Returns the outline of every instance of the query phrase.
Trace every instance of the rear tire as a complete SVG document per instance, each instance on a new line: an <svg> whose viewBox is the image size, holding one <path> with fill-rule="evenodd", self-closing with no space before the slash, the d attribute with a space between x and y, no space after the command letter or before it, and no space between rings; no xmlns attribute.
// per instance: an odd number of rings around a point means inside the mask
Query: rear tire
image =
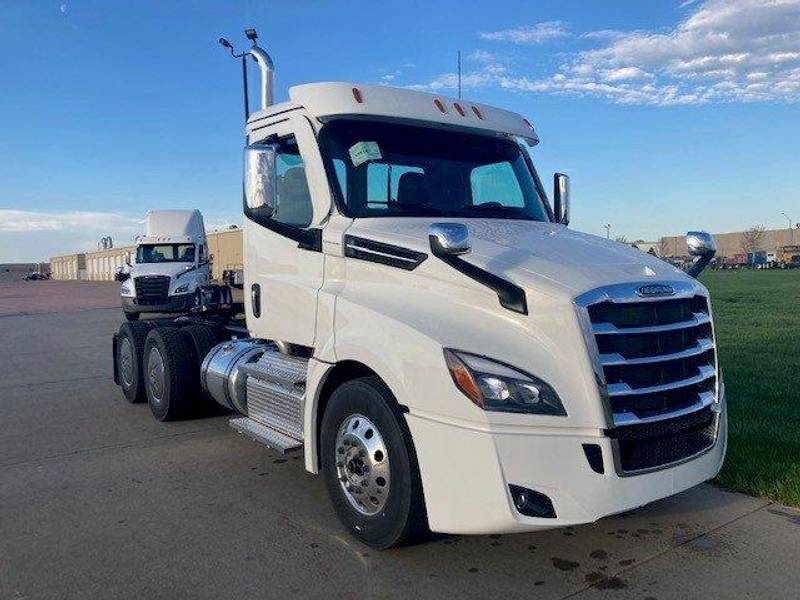
<svg viewBox="0 0 800 600"><path fill-rule="evenodd" d="M200 382L200 370L204 359L208 355L212 348L222 341L222 337L218 330L210 326L199 324L184 326L180 331L184 341L193 350L193 361L192 378L196 381ZM203 401L206 410L200 413L215 412L217 408L221 408L211 396L200 389L203 386L198 386L198 395Z"/></svg>
<svg viewBox="0 0 800 600"><path fill-rule="evenodd" d="M142 361L146 338L152 327L151 323L145 322L122 323L118 333L116 361L120 386L127 401L131 403L141 403L147 400L144 383Z"/></svg>
<svg viewBox="0 0 800 600"><path fill-rule="evenodd" d="M346 382L334 391L327 405L321 428L322 472L331 501L341 521L353 536L370 546L380 549L410 544L420 540L428 532L422 488L414 447L404 418L390 390L378 377L370 376ZM385 452L379 452L374 444L375 440Z"/></svg>
<svg viewBox="0 0 800 600"><path fill-rule="evenodd" d="M138 321L140 317L140 313L130 312L124 312L125 317L127 321L132 322L134 322Z"/></svg>
<svg viewBox="0 0 800 600"><path fill-rule="evenodd" d="M188 415L192 399L197 396L199 380L195 372L197 367L194 357L194 350L187 342L178 329L167 327L156 327L148 334L145 344L142 364L148 402L155 418L160 421L171 421L183 418Z"/></svg>

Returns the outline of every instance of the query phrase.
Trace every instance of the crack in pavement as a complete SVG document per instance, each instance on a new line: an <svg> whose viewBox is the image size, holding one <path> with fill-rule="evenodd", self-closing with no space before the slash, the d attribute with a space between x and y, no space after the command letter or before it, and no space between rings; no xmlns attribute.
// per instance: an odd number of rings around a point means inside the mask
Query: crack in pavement
<svg viewBox="0 0 800 600"><path fill-rule="evenodd" d="M636 562L636 563L613 573L609 573L604 579L611 579L632 571L654 560L674 551L703 537L716 532L775 504L765 499L763 504L715 527L688 538L677 544L673 545L663 550ZM564 596L559 600L565 600L570 598L574 598L586 592L598 587L602 580L590 584Z"/></svg>

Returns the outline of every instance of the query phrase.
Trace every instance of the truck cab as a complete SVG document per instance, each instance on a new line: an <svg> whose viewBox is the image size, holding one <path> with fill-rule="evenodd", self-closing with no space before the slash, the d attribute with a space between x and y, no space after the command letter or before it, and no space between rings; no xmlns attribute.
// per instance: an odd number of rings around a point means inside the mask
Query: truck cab
<svg viewBox="0 0 800 600"><path fill-rule="evenodd" d="M550 199L529 152L539 141L534 127L523 116L484 104L409 90L338 81L291 87L287 103L271 104L272 60L255 44L244 56L255 58L262 70L262 109L247 117L244 157L244 322L191 324L132 331L126 323L115 340L118 383L131 401L146 399L159 420L179 419L202 394L240 414L229 422L234 429L280 452L302 451L307 471L323 476L332 504L348 532L378 549L410 542L426 531L466 534L530 531L590 522L672 495L714 477L723 463L727 431L724 385L718 365L711 305L706 288L694 278L714 256L713 238L700 231L686 236L693 261L686 272L624 244L569 229L569 179L556 173Z"/></svg>
<svg viewBox="0 0 800 600"><path fill-rule="evenodd" d="M121 281L120 293L124 313L128 321L135 321L144 313L185 313L195 304L199 288L210 283L210 260L202 215L199 210L155 210L148 212L145 219L146 233L136 239L135 253L128 260L127 266L118 272L117 279Z"/></svg>

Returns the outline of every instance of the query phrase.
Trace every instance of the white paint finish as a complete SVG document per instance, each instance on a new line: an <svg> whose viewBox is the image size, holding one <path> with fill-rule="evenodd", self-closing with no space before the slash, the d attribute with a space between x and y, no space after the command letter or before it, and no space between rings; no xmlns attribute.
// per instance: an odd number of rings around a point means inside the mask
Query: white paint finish
<svg viewBox="0 0 800 600"><path fill-rule="evenodd" d="M629 510L678 493L714 477L721 466L725 454L726 420L722 419L722 431L716 446L693 461L648 474L622 478L615 474L611 457L610 439L604 437L573 435L567 430L561 435L540 435L536 432L510 434L485 432L422 418L412 413L406 417L414 440L421 471L430 527L434 531L465 534L510 533L589 523L609 515ZM557 519L543 519L522 516L513 509L507 485L515 484L548 494L557 510ZM606 472L602 475L592 472L581 449L581 443L600 444L603 450Z"/></svg>
<svg viewBox="0 0 800 600"><path fill-rule="evenodd" d="M443 126L481 131L486 133L517 136L527 139L534 144L538 143L538 138L533 127L528 124L521 115L502 109L486 105L436 94L391 87L343 82L323 82L294 86L289 89L290 101L252 114L249 121L252 128L258 121L272 117L301 106L315 119L323 121L333 118L353 116L412 121L424 126L437 127ZM362 102L357 102L353 93L353 87L360 91ZM437 99L447 111L443 114L435 103ZM455 107L455 102L461 106L465 114L461 115ZM473 106L481 113L482 119L475 114Z"/></svg>
<svg viewBox="0 0 800 600"><path fill-rule="evenodd" d="M160 241L172 240L189 241L200 244L200 240L205 240L205 230L201 212L196 209L175 209L173 210L158 210L148 211L145 218L146 229L145 238L154 238Z"/></svg>

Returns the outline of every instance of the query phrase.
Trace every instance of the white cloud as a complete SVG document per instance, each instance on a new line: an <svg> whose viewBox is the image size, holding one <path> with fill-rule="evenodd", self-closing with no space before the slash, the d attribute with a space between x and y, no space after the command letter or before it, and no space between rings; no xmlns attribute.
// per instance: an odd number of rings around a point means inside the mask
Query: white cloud
<svg viewBox="0 0 800 600"><path fill-rule="evenodd" d="M115 213L82 211L50 212L41 212L10 209L0 209L0 232L18 232L53 231L75 230L82 231L93 230L110 232L131 232L142 228L141 220Z"/></svg>
<svg viewBox="0 0 800 600"><path fill-rule="evenodd" d="M562 57L556 71L547 75L517 73L502 65L499 58L464 76L475 87L493 86L512 91L601 97L620 104L677 105L719 102L798 101L800 97L800 0L708 0L695 3L685 3L688 15L670 30L621 32L613 30L590 31L581 35L583 39L596 40L601 44L594 48ZM538 43L550 37L568 35L562 22L551 22L497 32L480 34L481 38L519 43ZM455 88L455 74L439 75L431 83L415 87L425 89Z"/></svg>
<svg viewBox="0 0 800 600"><path fill-rule="evenodd" d="M467 55L467 59L474 62L481 63L489 63L498 62L498 58L496 54L481 49L477 49Z"/></svg>
<svg viewBox="0 0 800 600"><path fill-rule="evenodd" d="M514 44L527 45L532 45L541 44L547 41L565 37L569 35L565 22L559 21L549 21L547 22L542 22L532 25L527 25L505 30L490 32L483 32L479 34L480 38L485 40L510 42Z"/></svg>

